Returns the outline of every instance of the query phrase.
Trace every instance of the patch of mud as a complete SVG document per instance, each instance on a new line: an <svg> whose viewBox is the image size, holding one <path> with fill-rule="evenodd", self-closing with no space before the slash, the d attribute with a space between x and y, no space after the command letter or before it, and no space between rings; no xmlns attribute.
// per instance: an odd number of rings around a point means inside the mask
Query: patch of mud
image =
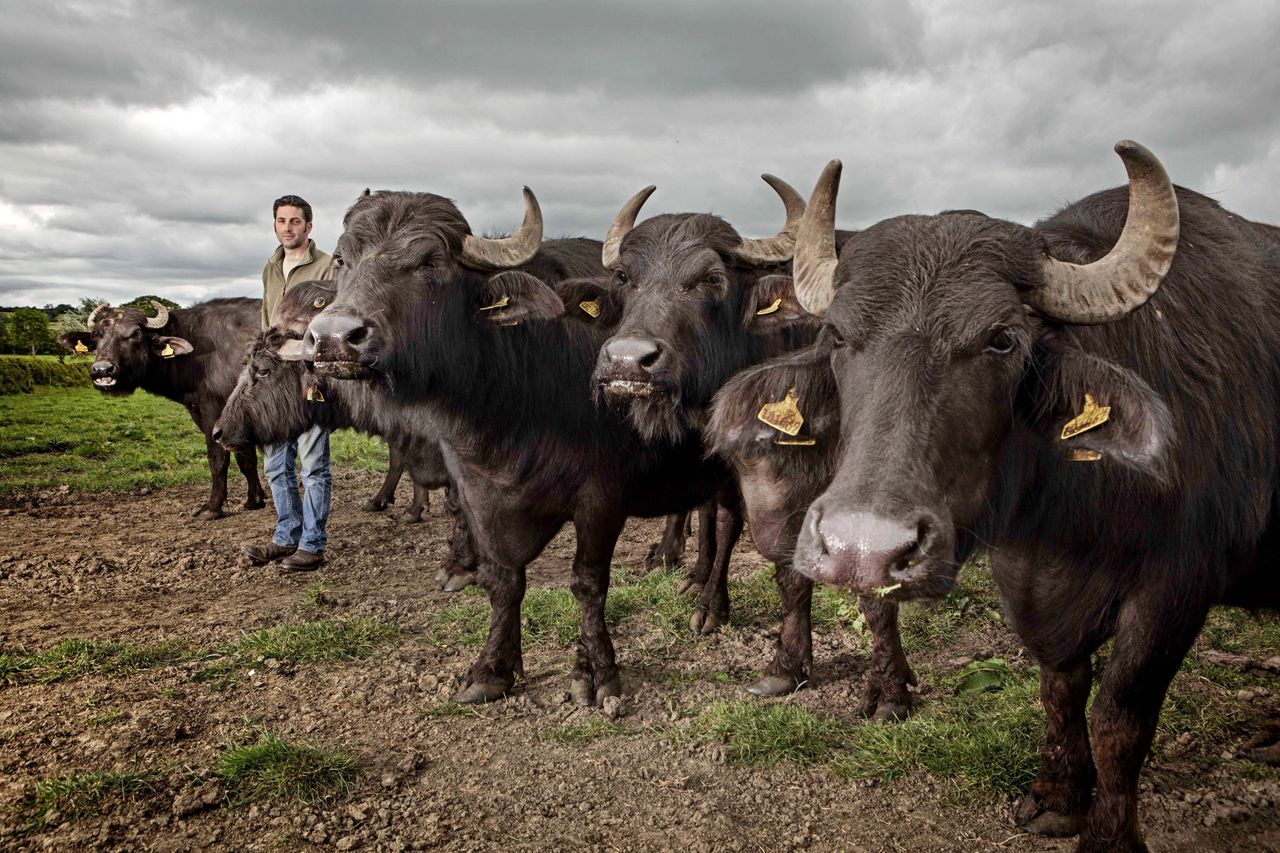
<svg viewBox="0 0 1280 853"><path fill-rule="evenodd" d="M823 768L731 766L721 746L682 746L655 736L652 729L672 723L672 708L746 696L740 687L770 659L773 626L737 629L655 655L656 638L615 630L626 695L614 713L624 732L576 747L545 738L545 730L603 718L605 711L576 708L567 701L573 647L525 649L525 677L513 697L459 716L421 714L451 697L478 649L434 645L425 639L433 616L461 599L435 590L430 578L446 551L439 493L422 525L398 526L393 513L365 514L357 508L379 485L373 474L337 473L327 566L317 573L296 575L241 564L239 543L269 538L273 512L232 510L226 519L203 523L187 516L203 497L202 487L91 497L58 492L0 512L0 647L43 649L69 636L146 642L172 638L203 648L225 643L259 627L308 619L374 614L404 627L403 639L384 653L353 663L241 669L223 691L192 679L195 663L117 677L89 677L66 683L0 687L0 832L11 849L421 849L956 850L1071 850L1075 842L1028 837L1012 828L1012 800L968 808L946 804L945 784L922 777L885 785L844 781ZM1280 849L1280 783L1254 780L1236 764L1181 764L1175 750L1143 773L1142 820L1153 850ZM218 785L203 777L225 744L263 726L287 738L352 749L363 767L354 795L315 808L289 802L228 806ZM135 800L110 802L102 815L61 821L19 838L13 805L39 780L98 768L159 768L152 792ZM836 629L815 637L815 689L794 699L815 711L853 720L866 659L855 637ZM911 657L938 670L969 654L1019 655L1015 638L996 625L964 647ZM573 552L572 533L562 533L530 569L530 587L566 585ZM646 549L661 535L661 521L632 521L625 530L614 561L641 575ZM732 562L735 576L752 574L765 564L745 539ZM300 602L306 586L324 580L330 603L319 607ZM728 672L731 684L699 677Z"/></svg>

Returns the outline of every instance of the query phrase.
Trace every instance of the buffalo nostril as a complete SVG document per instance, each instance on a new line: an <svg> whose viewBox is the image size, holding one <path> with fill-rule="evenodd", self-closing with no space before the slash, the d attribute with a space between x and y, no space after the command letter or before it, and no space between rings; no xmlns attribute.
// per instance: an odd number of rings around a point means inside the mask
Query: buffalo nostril
<svg viewBox="0 0 1280 853"><path fill-rule="evenodd" d="M361 325L348 332L345 337L345 342L349 345L354 346L358 346L366 340L369 335L369 329L365 326Z"/></svg>
<svg viewBox="0 0 1280 853"><path fill-rule="evenodd" d="M211 436L214 441L220 441L223 435L223 430L216 425L212 431Z"/></svg>
<svg viewBox="0 0 1280 853"><path fill-rule="evenodd" d="M647 371L651 371L654 366L658 361L661 355L661 348L654 348L653 350L642 355L638 360L638 364Z"/></svg>

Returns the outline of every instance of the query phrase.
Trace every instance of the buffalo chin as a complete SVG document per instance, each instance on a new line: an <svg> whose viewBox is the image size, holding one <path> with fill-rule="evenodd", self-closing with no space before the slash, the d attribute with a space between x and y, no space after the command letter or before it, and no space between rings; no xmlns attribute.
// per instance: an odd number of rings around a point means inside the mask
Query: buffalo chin
<svg viewBox="0 0 1280 853"><path fill-rule="evenodd" d="M372 378L375 372L366 365L357 361L314 361L314 370L318 375L330 378L349 380L356 380Z"/></svg>

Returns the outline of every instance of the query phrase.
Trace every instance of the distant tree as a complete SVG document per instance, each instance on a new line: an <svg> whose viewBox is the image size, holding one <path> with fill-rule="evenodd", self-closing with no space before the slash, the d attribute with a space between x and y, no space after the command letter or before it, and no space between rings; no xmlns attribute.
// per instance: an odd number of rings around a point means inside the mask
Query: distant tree
<svg viewBox="0 0 1280 853"><path fill-rule="evenodd" d="M10 330L10 320L8 316L4 314L0 314L0 353L6 353L11 351Z"/></svg>
<svg viewBox="0 0 1280 853"><path fill-rule="evenodd" d="M64 303L59 305L47 304L41 309L46 315L50 321L54 321L58 316L66 313L76 311L75 307Z"/></svg>
<svg viewBox="0 0 1280 853"><path fill-rule="evenodd" d="M154 316L156 312L154 307L151 303L152 299L171 309L181 308L176 302L156 295L142 295L128 302L123 303L122 307L128 307L137 308L143 311L147 316Z"/></svg>
<svg viewBox="0 0 1280 853"><path fill-rule="evenodd" d="M43 310L32 308L18 308L13 312L10 322L10 338L14 350L34 355L38 352L52 352L54 341L50 332L48 317Z"/></svg>

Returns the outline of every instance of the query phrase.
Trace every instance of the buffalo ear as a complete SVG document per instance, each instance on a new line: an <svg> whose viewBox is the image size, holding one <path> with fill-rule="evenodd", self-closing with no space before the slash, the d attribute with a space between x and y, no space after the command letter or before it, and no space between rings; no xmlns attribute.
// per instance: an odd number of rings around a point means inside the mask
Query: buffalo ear
<svg viewBox="0 0 1280 853"><path fill-rule="evenodd" d="M525 320L540 319L551 319L562 316L565 311L564 303L552 288L532 275L518 271L504 271L489 278L481 289L478 316L480 320L499 326L515 325Z"/></svg>
<svg viewBox="0 0 1280 853"><path fill-rule="evenodd" d="M61 333L57 339L60 345L69 350L74 352L77 344L80 343L91 351L95 349L95 345L92 332L85 330L74 330Z"/></svg>
<svg viewBox="0 0 1280 853"><path fill-rule="evenodd" d="M1170 480L1172 465L1171 451L1177 437L1172 413L1164 399L1137 374L1113 362L1066 345L1049 352L1047 361L1037 373L1045 378L1036 390L1034 422L1047 441L1069 461L1087 464L1105 459L1162 482Z"/></svg>
<svg viewBox="0 0 1280 853"><path fill-rule="evenodd" d="M772 274L758 277L752 285L745 303L744 326L756 334L765 334L785 328L816 323L817 318L805 311L796 299L793 279L790 275Z"/></svg>
<svg viewBox="0 0 1280 853"><path fill-rule="evenodd" d="M193 347L185 338L170 336L155 336L151 346L155 352L165 358L188 355L193 352Z"/></svg>
<svg viewBox="0 0 1280 853"><path fill-rule="evenodd" d="M608 278L573 278L551 284L563 302L566 317L601 327L614 327L619 323L624 305L624 299Z"/></svg>

